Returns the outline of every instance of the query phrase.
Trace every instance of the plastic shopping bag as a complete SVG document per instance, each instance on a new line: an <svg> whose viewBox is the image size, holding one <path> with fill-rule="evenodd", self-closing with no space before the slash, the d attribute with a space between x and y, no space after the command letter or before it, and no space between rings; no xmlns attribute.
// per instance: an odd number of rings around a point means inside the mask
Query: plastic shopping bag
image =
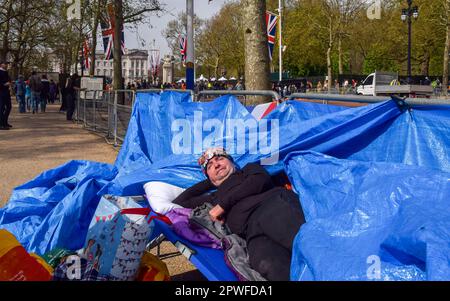
<svg viewBox="0 0 450 301"><path fill-rule="evenodd" d="M84 257L93 264L93 267L99 272L99 276L104 276L110 279L123 280L135 280L143 254L153 228L153 224L149 224L149 219L150 209L142 207L137 201L144 201L144 197L118 197L109 195L105 195L101 199L91 222L86 239L84 249L81 250L80 255Z"/></svg>

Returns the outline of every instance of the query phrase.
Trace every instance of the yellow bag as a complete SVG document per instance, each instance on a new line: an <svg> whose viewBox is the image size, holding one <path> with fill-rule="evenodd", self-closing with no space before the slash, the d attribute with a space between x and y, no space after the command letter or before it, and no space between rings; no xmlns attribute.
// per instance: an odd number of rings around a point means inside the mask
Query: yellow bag
<svg viewBox="0 0 450 301"><path fill-rule="evenodd" d="M23 247L11 233L5 230L0 230L0 281L50 281L52 278L52 273L48 266L41 263L41 259L37 260L37 255L31 256Z"/></svg>
<svg viewBox="0 0 450 301"><path fill-rule="evenodd" d="M150 252L146 251L143 256L139 270L138 274L137 281L170 281L170 276L169 272L165 263L152 254Z"/></svg>

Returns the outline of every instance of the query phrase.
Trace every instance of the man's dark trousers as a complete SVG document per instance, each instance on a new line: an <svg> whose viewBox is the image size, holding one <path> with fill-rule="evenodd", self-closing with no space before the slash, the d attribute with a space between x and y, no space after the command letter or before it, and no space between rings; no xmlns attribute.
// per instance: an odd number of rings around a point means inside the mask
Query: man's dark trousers
<svg viewBox="0 0 450 301"><path fill-rule="evenodd" d="M8 118L11 111L12 104L11 103L11 98L8 92L9 91L4 91L0 92L0 127L7 127L8 125Z"/></svg>

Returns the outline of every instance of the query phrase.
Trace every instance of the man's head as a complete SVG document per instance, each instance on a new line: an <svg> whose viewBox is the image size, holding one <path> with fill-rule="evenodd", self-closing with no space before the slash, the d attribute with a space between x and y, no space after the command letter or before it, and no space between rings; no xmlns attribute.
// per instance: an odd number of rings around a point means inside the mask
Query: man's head
<svg viewBox="0 0 450 301"><path fill-rule="evenodd" d="M8 66L8 62L4 61L1 61L0 64L0 68L1 68L5 70L6 70Z"/></svg>
<svg viewBox="0 0 450 301"><path fill-rule="evenodd" d="M214 147L206 150L199 159L198 162L202 167L205 174L216 187L223 183L236 169L235 165L231 156L227 154L225 150L221 147Z"/></svg>

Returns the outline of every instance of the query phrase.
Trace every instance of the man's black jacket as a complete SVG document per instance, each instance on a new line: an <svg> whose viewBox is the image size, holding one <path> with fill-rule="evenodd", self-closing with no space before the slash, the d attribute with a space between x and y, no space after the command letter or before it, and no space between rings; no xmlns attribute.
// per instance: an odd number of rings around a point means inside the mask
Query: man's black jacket
<svg viewBox="0 0 450 301"><path fill-rule="evenodd" d="M263 201L269 198L274 191L274 185L270 176L264 168L257 164L248 164L242 169L235 172L218 187L214 186L209 179L200 182L186 190L172 202L186 208L194 208L206 202L216 205L220 205L225 211L225 216L226 222L232 232L245 237L245 231L248 219L251 214L259 205ZM218 190L211 193L206 193L216 189Z"/></svg>

